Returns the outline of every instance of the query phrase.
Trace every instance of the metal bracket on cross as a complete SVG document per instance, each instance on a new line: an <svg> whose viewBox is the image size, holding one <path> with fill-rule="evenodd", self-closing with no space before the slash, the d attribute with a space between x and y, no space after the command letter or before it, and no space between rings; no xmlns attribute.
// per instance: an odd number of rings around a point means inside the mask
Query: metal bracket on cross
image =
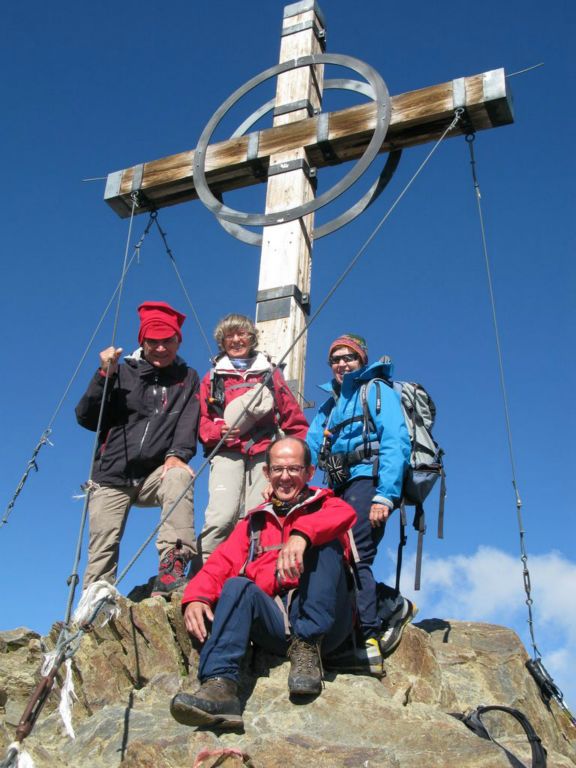
<svg viewBox="0 0 576 768"><path fill-rule="evenodd" d="M216 111L201 134L194 156L193 173L195 188L199 198L214 215L227 232L245 243L258 246L262 245L262 234L246 227L267 226L289 222L309 214L330 203L353 185L371 165L383 144L391 118L390 98L385 82L376 70L365 63L352 57L338 54L313 54L281 63L262 72L235 91ZM365 78L367 82L345 79L326 80L324 89L350 90L364 94L376 102L376 116L374 132L363 154L352 169L337 183L324 193L305 203L283 211L265 214L245 213L227 206L211 192L206 177L206 159L207 149L214 131L227 113L246 94L265 81L286 72L305 67L325 64L337 65L354 71ZM390 180L398 164L401 150L391 151L380 175L358 202L337 217L314 229L313 236L315 240L333 232L356 218L379 196ZM261 117L274 109L276 102L272 99L260 107L240 125L231 138L243 136ZM325 156L332 151L327 138L329 134L329 113L316 114L317 121L317 141ZM258 146L252 146L253 161L257 162ZM341 161L334 154L334 164Z"/></svg>

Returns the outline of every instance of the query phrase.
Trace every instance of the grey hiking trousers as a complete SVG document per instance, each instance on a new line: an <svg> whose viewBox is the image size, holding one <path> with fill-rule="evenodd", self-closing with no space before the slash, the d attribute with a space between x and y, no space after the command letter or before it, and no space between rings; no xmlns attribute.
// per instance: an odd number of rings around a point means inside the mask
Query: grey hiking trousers
<svg viewBox="0 0 576 768"><path fill-rule="evenodd" d="M160 466L136 487L97 485L91 492L89 507L90 527L87 565L83 582L84 588L98 579L115 582L118 563L120 542L123 535L129 511L132 506L147 507L161 506L163 516L168 512L190 482L191 476L185 469L177 467L169 469L162 480L161 477L164 467ZM156 545L160 558L170 549L174 547L179 538L182 542L182 552L188 560L196 554L196 543L194 523L193 491L190 487L159 529Z"/></svg>
<svg viewBox="0 0 576 768"><path fill-rule="evenodd" d="M214 456L210 463L209 492L209 499L205 514L205 522L200 538L200 546L203 562L205 562L218 545L227 539L237 523L248 511L263 503L264 499L262 494L268 482L263 472L265 461L265 453L250 456L231 450L221 452Z"/></svg>

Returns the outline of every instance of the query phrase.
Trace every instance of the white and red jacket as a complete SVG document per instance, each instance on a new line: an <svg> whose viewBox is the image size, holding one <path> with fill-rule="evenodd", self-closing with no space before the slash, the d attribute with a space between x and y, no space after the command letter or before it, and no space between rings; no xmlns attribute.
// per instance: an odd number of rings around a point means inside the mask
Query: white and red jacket
<svg viewBox="0 0 576 768"><path fill-rule="evenodd" d="M214 605L220 596L224 584L227 579L242 574L251 580L267 594L273 597L297 586L299 579L288 579L280 583L277 579L278 546L286 543L291 533L296 532L303 534L312 546L321 546L337 538L342 543L345 558L348 562L352 561L350 546L347 532L355 523L357 518L354 510L349 504L338 498L328 489L310 488L311 495L301 503L296 505L284 516L276 515L273 502L267 502L250 511L236 526L231 534L212 554L202 568L188 584L183 594L182 606L194 601ZM251 519L255 515L265 515L259 526L260 533L258 550L249 563Z"/></svg>
<svg viewBox="0 0 576 768"><path fill-rule="evenodd" d="M200 390L200 421L198 434L206 453L210 452L221 439L222 414L211 407L212 385L214 377L219 377L224 387L224 408L232 400L246 393L254 390L254 385L262 382L273 366L264 354L258 352L251 364L246 370L240 371L235 368L227 355L223 355L216 361L213 371L208 372L201 381ZM271 389L275 403L274 411L261 419L255 426L253 431L245 434L231 444L222 445L222 450L235 450L244 454L253 455L264 452L273 438L277 427L287 436L305 439L308 429L308 424L302 411L286 382L279 368L275 368L271 378Z"/></svg>

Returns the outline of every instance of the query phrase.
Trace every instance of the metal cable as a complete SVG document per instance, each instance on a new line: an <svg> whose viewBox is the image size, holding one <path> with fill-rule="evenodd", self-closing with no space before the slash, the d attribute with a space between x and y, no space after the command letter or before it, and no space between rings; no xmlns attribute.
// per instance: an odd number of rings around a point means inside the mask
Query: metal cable
<svg viewBox="0 0 576 768"><path fill-rule="evenodd" d="M440 137L382 218L345 269L337 279L303 329L296 337L286 352L278 362L278 367L285 361L295 345L307 331L339 287L359 260L389 217L395 209L429 161L449 132L453 130L460 120L464 112L463 108L458 108L452 121Z"/></svg>
<svg viewBox="0 0 576 768"><path fill-rule="evenodd" d="M210 344L199 317L187 291L177 266L175 258L171 249L168 244L166 234L159 223L157 211L154 211L151 215L162 239L168 256L174 269L178 280L195 319L196 323L205 342L208 350L209 358L214 354Z"/></svg>
<svg viewBox="0 0 576 768"><path fill-rule="evenodd" d="M525 544L525 531L521 513L522 503L518 487L512 437L512 433L509 404L505 380L502 350L496 308L496 304L485 230L481 200L481 193L476 171L476 163L473 145L475 138L475 134L467 134L466 139L469 149L471 170L480 224L481 236L487 279L497 354L500 385L502 395L509 457L512 479L512 484L516 501L516 508L519 531L521 556L521 561L523 565L523 579L528 611L528 622L534 659L540 658L541 654L536 644L532 609L533 601L531 594L530 576L527 563L528 559Z"/></svg>
<svg viewBox="0 0 576 768"><path fill-rule="evenodd" d="M32 469L39 471L36 460L41 448L46 444L52 445L49 439L55 421L84 362L116 296L126 275L135 259L139 259L140 249L152 226L151 216L146 227L138 242L134 247L134 251L126 267L126 271L117 285L102 314L59 401L27 464L26 468L0 522L0 527L7 523L16 501L24 486Z"/></svg>
<svg viewBox="0 0 576 768"><path fill-rule="evenodd" d="M14 747L10 747L7 751L5 759L0 762L0 768L14 768L17 766L18 756L18 750Z"/></svg>
<svg viewBox="0 0 576 768"><path fill-rule="evenodd" d="M92 475L97 452L100 433L106 401L109 380L108 373L110 361L106 369L106 373L91 457L90 463L89 476L86 486L86 493L83 506L72 571L67 581L70 587L64 623L66 627L69 624L75 592L79 579L77 571L81 555L82 543L90 498L92 490ZM137 196L133 194L131 212L120 280L117 291L118 295L111 339L111 347L115 344L120 309L125 277L127 270L128 256L134 216L137 205Z"/></svg>
<svg viewBox="0 0 576 768"><path fill-rule="evenodd" d="M540 62L540 63L535 64L525 68L512 73L507 74L505 78L510 78L515 76L520 75L533 70L534 69L544 66L544 62Z"/></svg>
<svg viewBox="0 0 576 768"><path fill-rule="evenodd" d="M302 331L298 334L274 368L267 373L259 387L255 388L254 394L244 408L249 409L259 396L262 389L268 382L273 375L275 368L279 368L289 355L299 340L317 318L332 296L364 253L383 225L397 206L448 134L458 124L464 112L463 108L458 108L452 121L435 144L413 175L351 261L332 286ZM119 584L158 532L161 526L184 497L188 490L192 489L196 481L222 446L230 432L243 417L240 413L237 418L207 457L203 461L195 475L172 505L162 517L157 525L122 571L116 580L115 585Z"/></svg>

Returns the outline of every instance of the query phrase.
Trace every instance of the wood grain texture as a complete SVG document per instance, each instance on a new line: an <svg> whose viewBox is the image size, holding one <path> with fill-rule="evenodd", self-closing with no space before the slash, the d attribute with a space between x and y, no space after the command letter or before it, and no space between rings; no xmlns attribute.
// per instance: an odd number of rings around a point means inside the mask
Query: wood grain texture
<svg viewBox="0 0 576 768"><path fill-rule="evenodd" d="M309 293L311 285L313 214L299 220L263 228L258 288L258 294L287 286L296 286L302 295ZM306 312L292 296L289 300L288 315L281 317L271 317L270 301L258 301L256 315L260 349L264 350L276 364L290 347L290 352L285 361L284 374L302 404L306 350ZM275 107L281 109L305 102L318 112L321 108L323 83L323 65L289 70L277 78ZM271 176L268 180L265 213L282 211L296 207L313 199L316 190L302 169ZM322 52L321 42L317 38L313 27L282 36L279 63ZM280 140L273 151L266 151L267 164L277 166L295 160L307 161L305 144L298 141L290 146ZM273 122L274 129L291 127L300 124L308 118L308 109L302 108L276 115ZM313 9L283 20L283 32L302 22L308 22L318 27L320 22Z"/></svg>
<svg viewBox="0 0 576 768"><path fill-rule="evenodd" d="M338 160L328 161L318 147L316 140L316 116L260 131L258 159L266 169L272 155L304 147L310 164L318 168L328 165L357 159L365 150L374 129L375 106L371 103L330 113L329 141ZM392 116L388 133L380 151L412 146L436 140L448 126L454 116L453 85L452 81L393 96L391 100ZM141 189L146 199L157 209L196 198L192 173L194 151L190 150L145 163ZM485 95L485 80L495 73L484 73L465 78L466 104L466 120L450 133L451 137L467 133L471 129L478 131L510 124L514 120L511 103L503 70L496 70L498 88ZM246 159L248 137L244 136L210 145L207 151L206 176L214 194L267 181L266 176L257 178L251 165ZM122 217L128 216L131 208L130 198L134 167L110 175L104 200ZM143 204L138 213L151 209Z"/></svg>

